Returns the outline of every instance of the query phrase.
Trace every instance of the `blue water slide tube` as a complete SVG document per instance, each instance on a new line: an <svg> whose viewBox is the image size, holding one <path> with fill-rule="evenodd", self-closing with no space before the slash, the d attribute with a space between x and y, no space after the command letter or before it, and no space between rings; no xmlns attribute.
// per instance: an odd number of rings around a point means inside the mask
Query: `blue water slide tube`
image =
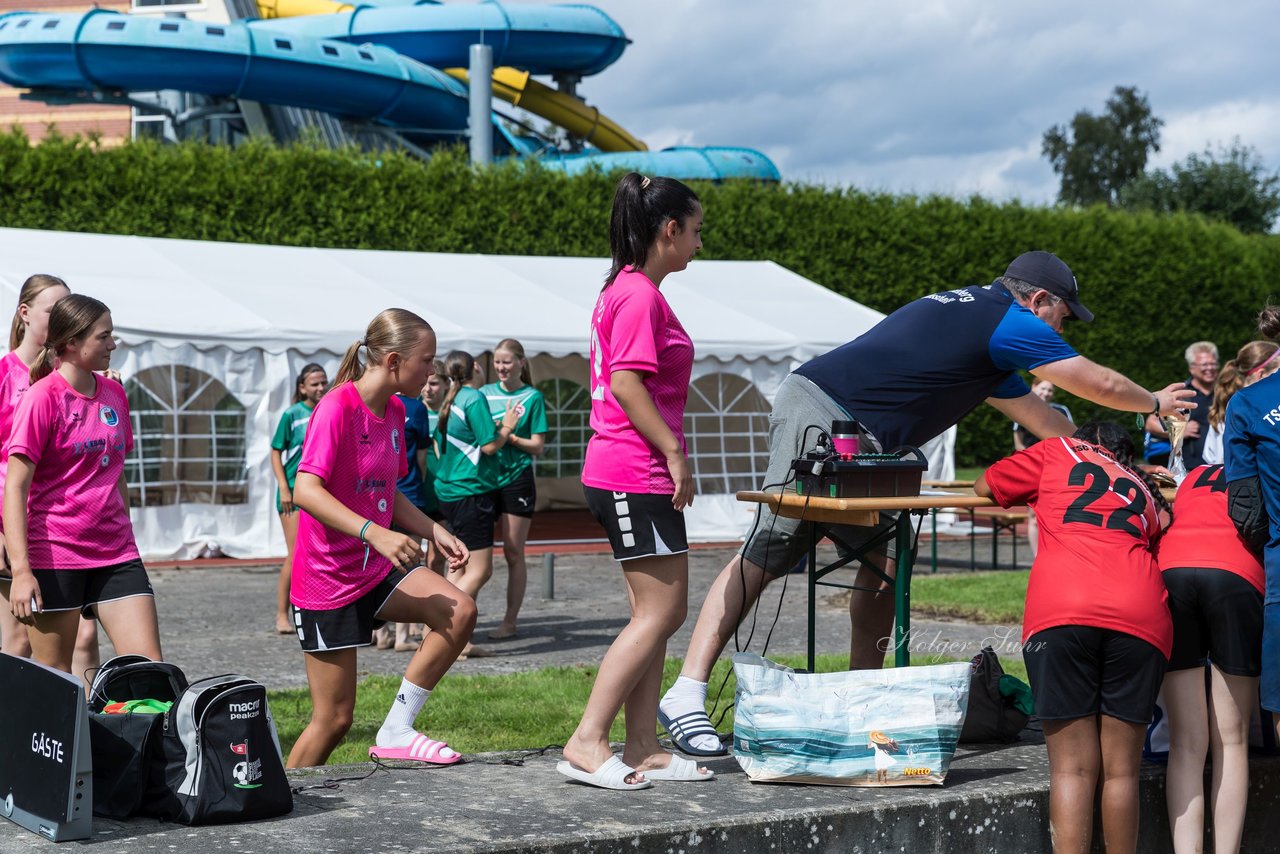
<svg viewBox="0 0 1280 854"><path fill-rule="evenodd" d="M98 90L114 93L145 92L169 89L312 109L447 137L462 135L468 125L466 87L452 78L382 46L352 44L241 24L213 24L182 19L135 16L97 10L79 14L17 12L0 15L0 81L20 87L66 94ZM762 153L742 148L676 148L653 152L556 154L520 138L521 144L511 143L517 155L537 157L544 167L574 174L590 169L626 169L687 179L746 178L779 181L778 169ZM505 128L498 124L499 135L511 139Z"/></svg>
<svg viewBox="0 0 1280 854"><path fill-rule="evenodd" d="M597 74L619 58L629 42L620 26L604 12L589 5L505 5L494 1L471 5L360 6L354 12L255 21L251 29L306 35L312 37L383 45L422 63L438 67L467 66L470 44L484 43L492 46L494 66L514 66L538 75L566 72L584 75Z"/></svg>
<svg viewBox="0 0 1280 854"><path fill-rule="evenodd" d="M468 117L466 87L448 76L378 45L358 45L250 28L242 24L213 24L182 19L125 15L100 9L78 14L18 13L0 14L0 80L17 87L60 90L151 91L169 89L312 109L453 136L466 130Z"/></svg>
<svg viewBox="0 0 1280 854"><path fill-rule="evenodd" d="M656 151L648 151L559 155L543 155L539 161L545 168L563 171L571 175L594 169L606 171L624 170L653 175L664 175L689 180L700 179L718 181L728 179L749 179L776 182L782 179L774 163L762 153L748 148L728 147L674 147Z"/></svg>

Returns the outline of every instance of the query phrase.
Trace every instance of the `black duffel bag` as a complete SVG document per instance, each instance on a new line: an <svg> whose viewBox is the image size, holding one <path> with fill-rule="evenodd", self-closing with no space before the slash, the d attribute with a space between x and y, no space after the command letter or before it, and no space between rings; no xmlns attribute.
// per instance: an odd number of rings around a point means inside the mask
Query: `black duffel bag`
<svg viewBox="0 0 1280 854"><path fill-rule="evenodd" d="M141 655L124 655L110 659L97 672L90 688L89 705L90 736L93 765L93 812L100 817L124 820L142 813L145 805L162 797L165 787L161 742L166 716L162 714L137 712L104 715L103 710L110 704L141 700L175 702L188 685L182 670L173 664L153 661Z"/></svg>

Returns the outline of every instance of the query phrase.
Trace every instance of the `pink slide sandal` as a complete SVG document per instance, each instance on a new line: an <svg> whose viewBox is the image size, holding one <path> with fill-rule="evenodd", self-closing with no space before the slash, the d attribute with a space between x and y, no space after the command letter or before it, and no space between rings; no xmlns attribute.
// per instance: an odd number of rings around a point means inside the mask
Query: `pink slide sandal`
<svg viewBox="0 0 1280 854"><path fill-rule="evenodd" d="M432 739L419 733L407 747L383 747L375 745L369 748L369 755L375 758L391 760L406 760L419 761L437 765L451 765L461 761L462 755L452 750L446 743Z"/></svg>

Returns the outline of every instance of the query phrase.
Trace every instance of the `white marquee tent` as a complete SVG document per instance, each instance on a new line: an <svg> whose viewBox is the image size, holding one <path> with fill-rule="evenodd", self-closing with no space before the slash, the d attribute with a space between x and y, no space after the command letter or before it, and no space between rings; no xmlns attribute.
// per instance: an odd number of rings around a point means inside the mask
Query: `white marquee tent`
<svg viewBox="0 0 1280 854"><path fill-rule="evenodd" d="M276 421L291 399L293 377L304 362L319 361L333 374L341 355L380 309L403 306L424 315L436 329L441 353L457 348L481 354L508 336L519 338L534 361L535 380L564 381L556 389L562 431L585 440L585 426L565 392L584 382L588 319L609 262L604 259L474 255L299 248L72 233L0 229L0 281L6 306L13 306L22 281L36 271L60 275L74 290L98 297L110 306L121 347L113 364L130 384L137 460L128 469L139 548L149 557L190 557L212 542L234 557L282 554L283 542L275 514L269 443ZM750 519L730 493L755 483L762 472L768 405L781 379L797 364L861 334L883 316L770 262L698 261L666 282L663 290L695 342L697 357L691 391L692 433L709 438L691 450L701 492L688 518L692 539L736 538ZM557 490L555 480L569 482L579 458L566 438L546 473L554 503L573 502L572 488Z"/></svg>

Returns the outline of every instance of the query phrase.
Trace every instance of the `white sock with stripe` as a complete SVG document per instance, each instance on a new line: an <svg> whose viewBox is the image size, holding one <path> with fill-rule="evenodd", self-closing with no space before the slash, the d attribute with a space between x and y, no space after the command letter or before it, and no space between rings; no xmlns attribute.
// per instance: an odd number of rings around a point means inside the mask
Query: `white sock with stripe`
<svg viewBox="0 0 1280 854"><path fill-rule="evenodd" d="M377 734L376 745L380 747L408 747L417 734L414 728L414 723L431 693L430 690L414 684L406 678L402 682L387 716Z"/></svg>
<svg viewBox="0 0 1280 854"><path fill-rule="evenodd" d="M660 711L670 719L678 719L693 713L705 714L705 707L708 688L708 683L695 680L681 675L660 700ZM689 739L690 746L702 750L719 750L722 744L714 733L693 735Z"/></svg>

